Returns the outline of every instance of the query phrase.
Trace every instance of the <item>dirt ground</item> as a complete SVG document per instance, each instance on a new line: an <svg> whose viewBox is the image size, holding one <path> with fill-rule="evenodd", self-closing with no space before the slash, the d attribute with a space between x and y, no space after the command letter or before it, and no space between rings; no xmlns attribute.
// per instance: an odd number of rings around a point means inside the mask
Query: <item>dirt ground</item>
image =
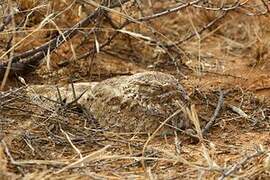
<svg viewBox="0 0 270 180"><path fill-rule="evenodd" d="M81 43L82 36L77 36L52 53L49 68L46 61L34 72L22 76L26 83L24 86L17 78L10 78L7 83L6 88L0 95L0 179L234 179L270 179L270 59L269 47L270 33L268 29L270 25L269 16L246 16L238 12L232 12L215 26L201 34L200 39L196 36L180 45L182 57L176 58L176 62L165 52L139 39L124 34L115 39L110 46L96 54L94 58L89 58L77 60L73 60L74 53L71 49L71 44L75 46ZM184 131L176 131L172 134L158 135L154 136L146 133L137 134L127 133L117 133L98 127L94 118L90 117L84 113L79 105L68 108L59 106L54 110L39 106L26 95L25 88L30 85L41 84L64 86L71 82L98 82L113 77L136 74L145 71L157 71L173 75L181 83L188 93L192 103L192 113L200 126L193 128L197 138L191 137ZM193 22L198 29L209 18L213 15L191 9L182 13L161 17L159 21L151 21L151 26L172 41L177 41L183 32L189 32L184 25ZM224 102L218 114L215 118L215 123L204 136L200 138L200 133L212 117L220 101L222 91L224 98ZM150 34L145 25L135 25L127 28L146 35ZM89 44L75 48L75 53L78 57L86 52ZM80 18L70 15L62 26L73 24ZM152 12L159 12L166 3L156 3ZM29 47L41 44L48 38L41 38L42 34L36 34L40 39ZM93 39L87 41L93 46ZM28 47L20 47L20 52ZM32 23L40 20L32 19ZM107 37L104 32L102 38Z"/></svg>

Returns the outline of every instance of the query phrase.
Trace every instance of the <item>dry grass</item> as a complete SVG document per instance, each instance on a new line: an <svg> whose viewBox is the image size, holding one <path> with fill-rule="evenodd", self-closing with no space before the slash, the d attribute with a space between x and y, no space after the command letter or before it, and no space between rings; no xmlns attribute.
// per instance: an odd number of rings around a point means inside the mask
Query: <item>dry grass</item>
<svg viewBox="0 0 270 180"><path fill-rule="evenodd" d="M195 106L189 113L191 118L195 125L200 141L196 140L178 131L175 135L155 136L148 136L144 134L113 133L108 129L100 129L95 121L84 114L80 106L67 108L56 103L54 107L40 106L37 100L32 100L25 96L24 89L5 92L1 96L1 153L2 168L1 176L13 178L19 175L35 179L39 176L45 179L71 178L75 177L109 178L118 179L132 177L142 179L151 177L156 178L196 178L200 177L214 179L228 176L256 178L269 176L268 158L269 150L269 120L267 116L270 106L269 102L260 102L251 94L243 94L238 90L231 91L227 95L226 103L238 107L249 116L243 117L228 108L224 108L218 122L206 137L202 138L201 127L206 123L201 119L210 119L210 115L214 110L218 96L213 92L195 92L191 96L193 101L196 105L199 116L195 115ZM202 100L201 94L204 94L204 100Z"/></svg>

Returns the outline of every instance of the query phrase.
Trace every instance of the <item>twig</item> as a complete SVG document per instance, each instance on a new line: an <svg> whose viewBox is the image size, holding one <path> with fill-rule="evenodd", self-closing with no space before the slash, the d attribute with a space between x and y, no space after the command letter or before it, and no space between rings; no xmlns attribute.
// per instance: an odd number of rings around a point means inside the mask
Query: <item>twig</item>
<svg viewBox="0 0 270 180"><path fill-rule="evenodd" d="M147 146L151 140L155 137L159 130L169 121L183 111L182 109L178 109L178 110L174 112L174 113L161 123L159 127L154 131L152 135L148 138L143 147L142 154L144 157L145 155L145 151L147 147ZM146 167L145 162L146 161L142 160L142 165L144 169L145 171L146 169Z"/></svg>
<svg viewBox="0 0 270 180"><path fill-rule="evenodd" d="M84 90L80 95L70 102L65 105L68 107L72 105L72 104L77 103L77 102L86 92L90 90L90 88L88 88Z"/></svg>
<svg viewBox="0 0 270 180"><path fill-rule="evenodd" d="M10 163L17 166L28 165L34 165L32 164L39 165L65 165L68 163L64 161L47 160L26 160L18 161L14 160L9 150L7 145L3 139L1 142L4 147L5 151L5 152L9 158L10 159Z"/></svg>
<svg viewBox="0 0 270 180"><path fill-rule="evenodd" d="M206 125L202 132L203 135L205 135L214 124L216 120L216 119L219 114L224 102L224 94L222 90L219 90L220 95L219 98L218 103L213 115L210 120Z"/></svg>
<svg viewBox="0 0 270 180"><path fill-rule="evenodd" d="M252 153L252 154L247 156L244 158L239 162L235 164L229 169L223 173L223 175L218 179L221 180L222 180L229 176L233 175L231 174L238 170L245 165L248 161L257 157L263 154L265 154L265 152L259 149L257 149L256 152Z"/></svg>
<svg viewBox="0 0 270 180"><path fill-rule="evenodd" d="M269 13L270 11L269 5L267 5L267 3L263 0L261 0L261 1L266 9L266 13Z"/></svg>
<svg viewBox="0 0 270 180"><path fill-rule="evenodd" d="M100 47L100 51L101 50L105 47L109 45L110 45L110 44L114 38L116 38L117 35L121 33L120 32L116 30L112 35L108 38L107 39L104 43L100 44L99 49ZM95 49L94 47L90 49L89 52L86 53L78 57L78 59L83 59L96 52L96 47ZM128 25L130 23L129 21L125 21L118 29L121 29Z"/></svg>
<svg viewBox="0 0 270 180"><path fill-rule="evenodd" d="M1 140L1 142L4 147L6 155L9 157L11 164L16 165L16 167L22 174L23 172L20 166L22 164L20 164L14 160L9 150L7 145L4 140Z"/></svg>
<svg viewBox="0 0 270 180"><path fill-rule="evenodd" d="M138 21L147 21L158 18L162 16L171 14L172 13L178 12L178 11L193 5L198 3L203 0L195 0L195 1L184 3L182 3L177 6L166 10L159 13L156 13L156 14L144 17L138 19Z"/></svg>
<svg viewBox="0 0 270 180"><path fill-rule="evenodd" d="M259 121L253 117L252 117L248 115L241 109L237 107L230 104L229 104L227 105L226 105L229 109L235 113L236 113L242 117L250 121L255 124Z"/></svg>
<svg viewBox="0 0 270 180"><path fill-rule="evenodd" d="M83 157L80 151L72 142L69 136L61 127L60 125L60 129L61 131L65 136L68 141L72 147L76 152L79 156L81 160Z"/></svg>
<svg viewBox="0 0 270 180"><path fill-rule="evenodd" d="M93 159L94 159L98 156L102 154L103 156L104 154L104 152L111 146L109 145L108 145L103 148L88 155L68 165L56 172L53 174L58 174L66 170L71 168L76 167L81 164L83 164L83 163L88 161L88 162Z"/></svg>
<svg viewBox="0 0 270 180"><path fill-rule="evenodd" d="M78 33L80 28L85 27L95 20L98 17L102 14L106 12L106 11L103 7L105 6L100 6L92 13L84 19L80 21L71 28L65 31L57 36L56 37L45 44L41 46L27 51L11 58L11 69L10 67L11 72L10 75L19 74L26 74L31 72L35 70L41 63L43 58L47 55L52 52L56 49L66 41L72 38ZM123 0L121 1L116 1L110 4L109 8L114 8L119 6L131 0ZM1 63L0 66L0 78L3 78L5 72L7 67L7 63Z"/></svg>
<svg viewBox="0 0 270 180"><path fill-rule="evenodd" d="M63 99L64 100L62 97L60 90L58 86L56 86L57 93L59 102L61 105L64 105Z"/></svg>
<svg viewBox="0 0 270 180"><path fill-rule="evenodd" d="M72 92L73 94L73 99L76 99L76 93L73 81L71 81Z"/></svg>
<svg viewBox="0 0 270 180"><path fill-rule="evenodd" d="M13 46L16 32L16 27L14 17L14 13L12 7L11 1L8 1L8 4L12 23L12 33L11 38L8 44L8 49L11 49L10 53L8 53L9 60L7 64L7 68L6 68L2 78L3 78L0 89L1 91L5 89L4 88L6 84L8 76L9 75L12 63L12 58L14 53L14 49L11 47Z"/></svg>
<svg viewBox="0 0 270 180"><path fill-rule="evenodd" d="M7 145L3 139L1 142L5 149L5 152L9 158L11 162L11 164L16 164L16 163L11 154L7 146Z"/></svg>
<svg viewBox="0 0 270 180"><path fill-rule="evenodd" d="M166 47L171 47L182 44L182 43L187 41L191 39L197 35L197 34L201 34L208 29L213 26L218 22L224 18L227 14L226 12L224 13L223 13L219 16L214 19L200 29L196 32L193 33L189 35L183 39L178 41L171 44L166 45Z"/></svg>
<svg viewBox="0 0 270 180"><path fill-rule="evenodd" d="M0 26L0 32L4 31L6 26L10 23L12 19L12 15L7 15L9 16L3 17L3 22Z"/></svg>

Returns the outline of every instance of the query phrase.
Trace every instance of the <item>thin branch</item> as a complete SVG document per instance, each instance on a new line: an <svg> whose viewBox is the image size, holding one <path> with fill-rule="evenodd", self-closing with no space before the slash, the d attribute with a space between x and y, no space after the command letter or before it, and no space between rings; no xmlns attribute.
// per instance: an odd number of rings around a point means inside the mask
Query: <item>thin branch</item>
<svg viewBox="0 0 270 180"><path fill-rule="evenodd" d="M226 13L222 13L222 14L214 19L204 26L199 30L198 31L193 33L189 35L183 39L168 45L165 47L169 47L167 48L171 47L182 44L182 43L187 41L191 39L197 35L197 34L201 34L205 31L212 27L213 26L221 20L228 14Z"/></svg>
<svg viewBox="0 0 270 180"><path fill-rule="evenodd" d="M265 152L261 150L256 150L255 152L249 155L244 158L239 162L235 164L229 169L223 173L223 175L218 179L221 180L222 180L229 176L230 176L235 172L237 171L246 164L249 163L247 162L262 155L266 153Z"/></svg>
<svg viewBox="0 0 270 180"><path fill-rule="evenodd" d="M190 2L182 4L184 3L181 3L181 4L177 6L166 10L159 13L154 14L149 16L143 17L138 19L138 21L147 21L158 18L162 16L168 15L172 13L178 12L178 11L193 5L198 3L203 0L197 0Z"/></svg>
<svg viewBox="0 0 270 180"><path fill-rule="evenodd" d="M220 92L220 94L217 106L215 110L213 115L210 120L206 125L202 132L203 135L205 135L214 124L219 114L224 102L224 92L223 94L222 90L218 91Z"/></svg>

